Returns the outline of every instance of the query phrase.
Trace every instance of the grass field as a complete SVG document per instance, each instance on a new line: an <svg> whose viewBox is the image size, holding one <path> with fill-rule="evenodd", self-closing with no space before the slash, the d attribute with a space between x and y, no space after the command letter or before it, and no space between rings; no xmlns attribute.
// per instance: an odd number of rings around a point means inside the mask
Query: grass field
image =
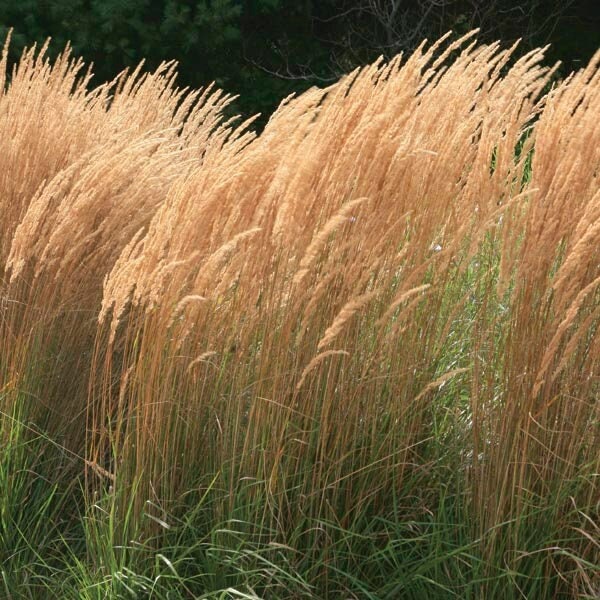
<svg viewBox="0 0 600 600"><path fill-rule="evenodd" d="M479 45L471 35L421 46L412 56L364 67L332 86L284 100L261 133L225 116L231 98L211 87L195 92L176 88L174 65L122 75L111 83L90 90L88 70L66 52L51 65L40 48L28 50L8 77L5 50L0 65L0 598L13 599L426 599L591 599L600 597L600 57L561 83L542 65L543 49L514 59L514 48Z"/></svg>

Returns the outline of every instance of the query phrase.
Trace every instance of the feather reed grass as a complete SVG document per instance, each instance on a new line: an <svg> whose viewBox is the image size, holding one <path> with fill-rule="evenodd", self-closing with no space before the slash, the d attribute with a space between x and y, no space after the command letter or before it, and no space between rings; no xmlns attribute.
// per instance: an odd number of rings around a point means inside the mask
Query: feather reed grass
<svg viewBox="0 0 600 600"><path fill-rule="evenodd" d="M27 50L8 79L5 47L0 64L0 390L0 410L34 423L73 455L72 477L85 476L84 503L94 513L99 495L110 505L108 522L89 517L88 562L121 565L114 552L135 536L154 548L178 585L185 581L164 552L173 534L169 519L212 532L211 553L232 552L241 561L273 560L255 583L236 574L246 593L284 597L287 584L301 597L418 597L445 589L457 597L592 597L600 588L598 529L600 321L600 192L600 53L587 67L546 91L554 70L542 66L543 49L514 59L515 48L476 44L473 32L455 42L420 46L414 54L358 69L331 87L284 100L259 136L222 115L231 98L210 86L199 93L176 88L173 63L144 75L140 69L90 91L90 73L66 51L51 65L42 50ZM404 574L392 548L411 563L410 539L423 548L422 579ZM442 533L453 551L436 544L431 529ZM236 538L255 550L235 554ZM108 526L113 546L101 546ZM189 551L208 556L194 541Z"/></svg>

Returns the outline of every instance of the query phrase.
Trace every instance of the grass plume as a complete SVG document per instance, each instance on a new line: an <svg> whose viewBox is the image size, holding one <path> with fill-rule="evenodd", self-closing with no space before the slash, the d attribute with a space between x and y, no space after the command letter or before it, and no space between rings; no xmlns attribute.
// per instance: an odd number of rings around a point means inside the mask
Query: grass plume
<svg viewBox="0 0 600 600"><path fill-rule="evenodd" d="M420 46L411 56L360 68L333 85L284 100L259 136L222 114L232 98L211 87L196 92L176 88L174 64L162 64L154 73L124 73L108 84L90 90L90 73L66 51L51 65L44 48L27 50L8 78L5 47L0 64L0 439L0 490L5 520L30 533L12 537L3 523L0 539L0 588L10 596L93 598L141 593L149 597L296 598L593 598L600 592L599 498L600 249L600 53L582 70L550 87L553 70L542 66L544 49L514 59L515 48L477 44L474 31L458 40ZM63 533L27 521L18 504L34 489L39 522L73 504ZM61 476L51 474L52 460L66 463ZM39 477L52 482L45 493Z"/></svg>

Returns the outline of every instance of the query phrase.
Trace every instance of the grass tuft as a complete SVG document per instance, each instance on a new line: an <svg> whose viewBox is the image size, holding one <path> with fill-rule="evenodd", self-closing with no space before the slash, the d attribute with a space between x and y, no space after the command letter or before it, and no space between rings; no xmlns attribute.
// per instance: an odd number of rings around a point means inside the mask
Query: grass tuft
<svg viewBox="0 0 600 600"><path fill-rule="evenodd" d="M366 66L330 86L284 100L259 136L222 114L233 98L212 87L193 92L176 88L174 63L143 74L141 67L93 90L87 70L66 51L50 64L43 48L26 50L10 78L6 72L5 47L0 69L0 598L243 598L446 599L597 598L600 593L600 376L600 120L600 52L585 68L551 87L552 70L541 66L543 49L514 60L512 48L478 44L471 33L459 40L420 46L412 56Z"/></svg>

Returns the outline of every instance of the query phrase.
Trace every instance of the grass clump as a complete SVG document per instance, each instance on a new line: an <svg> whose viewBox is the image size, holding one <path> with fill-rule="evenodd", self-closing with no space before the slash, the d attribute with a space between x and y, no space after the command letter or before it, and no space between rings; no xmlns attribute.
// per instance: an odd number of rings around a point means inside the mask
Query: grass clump
<svg viewBox="0 0 600 600"><path fill-rule="evenodd" d="M598 181L600 162L600 57L547 92L551 70L540 66L543 49L513 61L511 48L478 45L470 36L421 47L410 57L364 67L330 87L284 100L259 137L221 115L231 99L213 88L194 93L175 88L173 64L146 75L138 70L94 90L67 51L52 65L33 49L25 53L8 84L2 59L0 109L0 374L2 517L0 565L5 597L118 598L595 598L600 591L599 456L600 195Z"/></svg>

